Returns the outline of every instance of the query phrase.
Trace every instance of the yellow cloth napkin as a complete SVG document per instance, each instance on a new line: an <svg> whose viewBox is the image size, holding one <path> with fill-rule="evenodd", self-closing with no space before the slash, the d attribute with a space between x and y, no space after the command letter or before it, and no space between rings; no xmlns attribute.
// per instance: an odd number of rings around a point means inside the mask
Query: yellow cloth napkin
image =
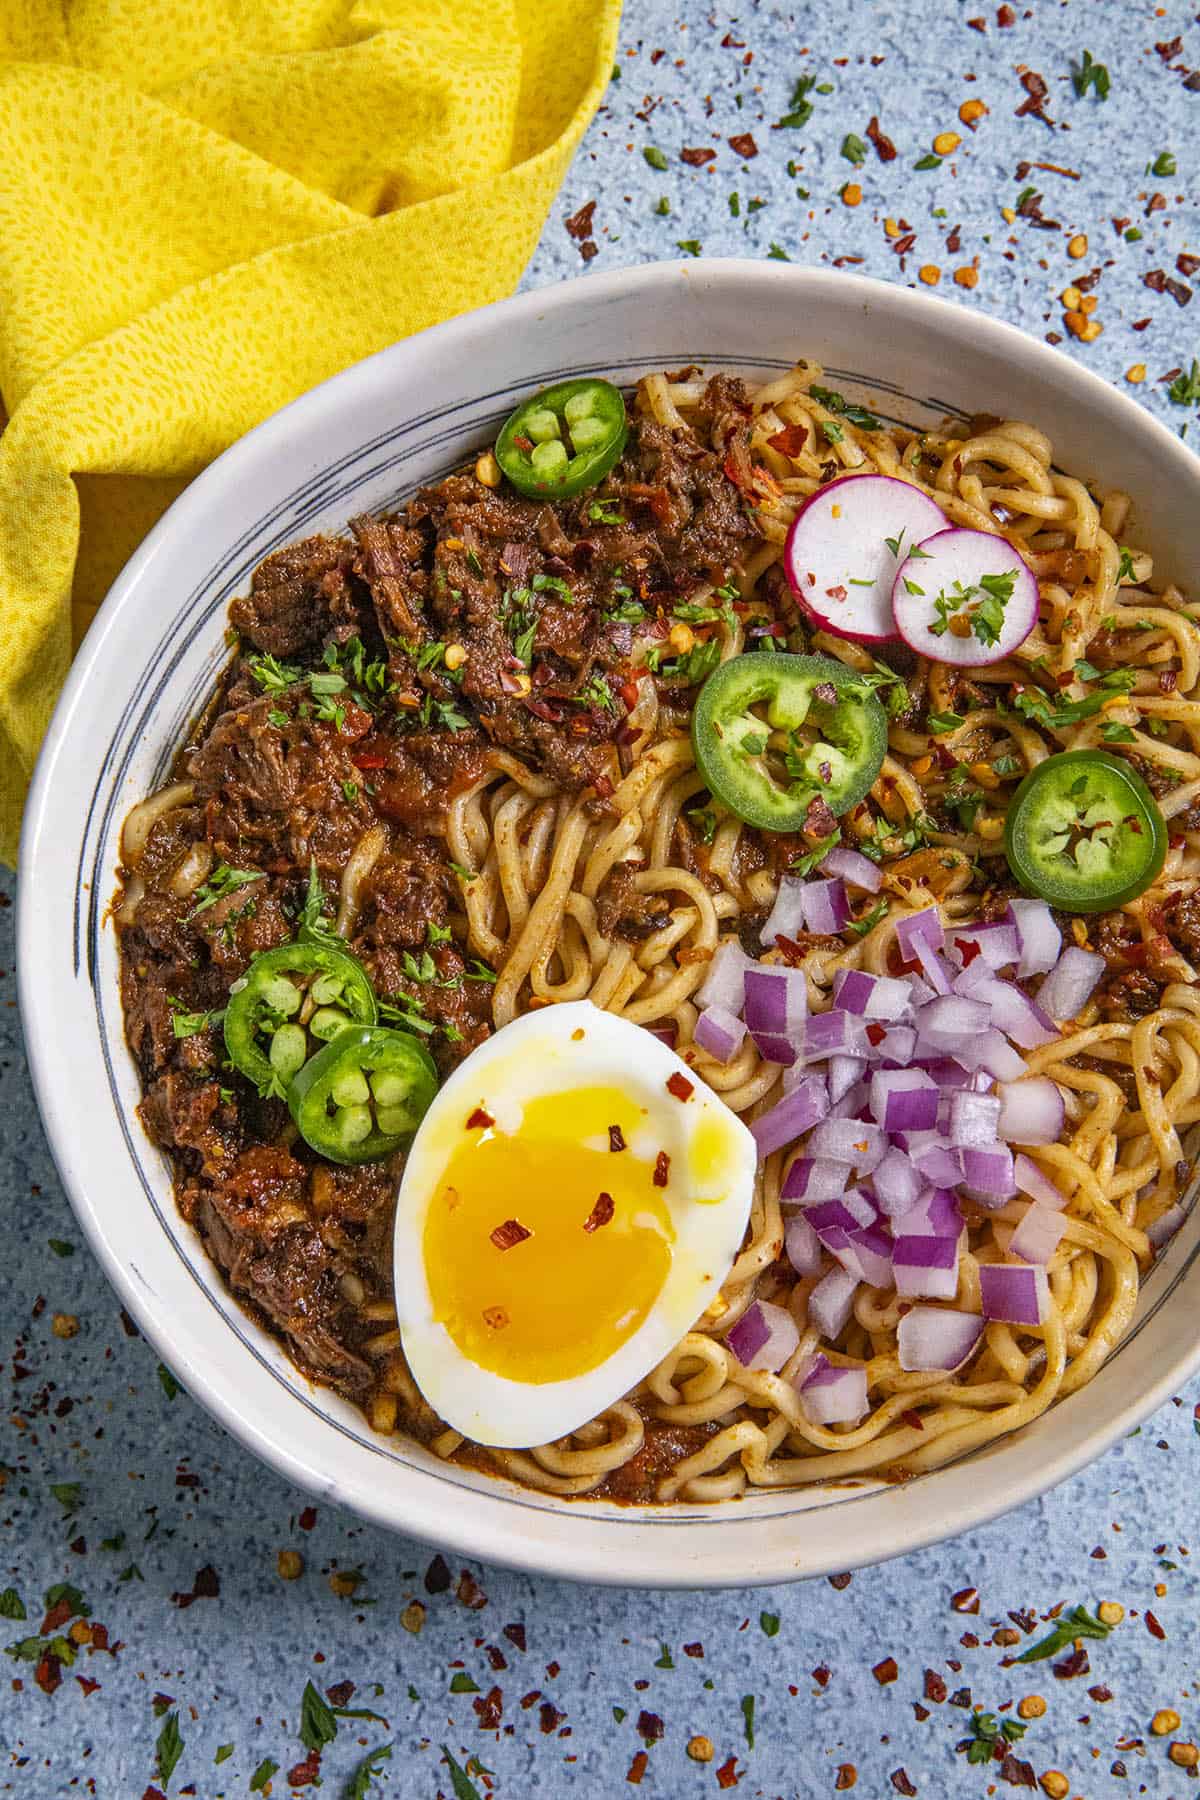
<svg viewBox="0 0 1200 1800"><path fill-rule="evenodd" d="M0 442L0 856L13 860L24 789L72 652L114 577L153 521L202 466L262 418L337 370L420 328L502 296L515 286L613 63L620 0L36 0L0 3L0 392L9 421Z"/></svg>

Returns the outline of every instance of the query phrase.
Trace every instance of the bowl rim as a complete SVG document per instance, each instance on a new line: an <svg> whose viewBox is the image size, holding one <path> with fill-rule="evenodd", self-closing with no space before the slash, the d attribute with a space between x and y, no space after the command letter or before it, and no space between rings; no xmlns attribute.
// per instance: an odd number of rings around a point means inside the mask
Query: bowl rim
<svg viewBox="0 0 1200 1800"><path fill-rule="evenodd" d="M924 331L973 340L1043 376L1048 390L1070 392L1081 406L1137 431L1150 452L1196 482L1200 459L1136 400L1006 321L975 313L937 296L844 272L738 258L663 261L569 280L527 292L441 323L359 361L296 398L236 441L197 476L159 519L114 582L73 662L38 756L22 824L16 930L19 1004L33 1086L53 1160L85 1237L121 1302L155 1350L178 1368L182 1360L170 1327L131 1269L111 1255L102 1227L106 1206L96 1206L71 1144L78 1123L67 1116L52 1022L38 1006L41 913L36 903L40 870L55 878L51 842L57 761L77 705L125 609L148 591L147 577L183 522L212 513L212 501L303 426L307 432L327 405L370 393L378 370L470 338L486 322L491 333L518 332L542 318L641 291L651 305L688 286L754 283L768 299L796 301L808 295L915 323ZM1063 1481L1099 1456L1149 1415L1200 1366L1200 1336L1105 1420L1002 1486L983 1480L971 1484L949 1523L935 1507L914 1519L899 1501L904 1490L869 1490L881 1501L870 1535L855 1536L834 1555L804 1556L802 1543L768 1556L753 1548L754 1513L730 1505L728 1518L697 1531L687 1519L669 1519L661 1509L630 1509L630 1520L589 1518L586 1500L555 1509L555 1519L576 1520L559 1542L511 1529L517 1518L504 1483L462 1492L460 1501L447 1509L424 1480L405 1482L420 1472L397 1462L390 1482L344 1489L329 1470L330 1458L293 1445L242 1412L227 1380L189 1358L182 1359L187 1391L239 1442L290 1481L394 1531L491 1563L601 1584L683 1588L757 1585L865 1566L982 1526ZM637 1548L635 1531L656 1519L657 1526Z"/></svg>

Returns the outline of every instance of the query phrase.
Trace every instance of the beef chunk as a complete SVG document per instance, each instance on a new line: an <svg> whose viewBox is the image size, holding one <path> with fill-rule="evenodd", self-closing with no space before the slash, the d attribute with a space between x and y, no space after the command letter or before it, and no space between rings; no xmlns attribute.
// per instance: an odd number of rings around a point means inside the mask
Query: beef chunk
<svg viewBox="0 0 1200 1800"><path fill-rule="evenodd" d="M343 538L315 536L271 554L254 573L250 594L231 603L230 622L260 651L287 658L330 641L342 642L366 629L370 611L351 578L355 547Z"/></svg>

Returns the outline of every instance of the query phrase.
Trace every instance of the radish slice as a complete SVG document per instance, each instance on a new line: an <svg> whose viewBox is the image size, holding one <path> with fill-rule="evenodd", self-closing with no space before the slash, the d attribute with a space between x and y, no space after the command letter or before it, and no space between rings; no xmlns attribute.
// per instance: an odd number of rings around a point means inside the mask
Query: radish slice
<svg viewBox="0 0 1200 1800"><path fill-rule="evenodd" d="M1007 658L1029 635L1038 619L1039 593L1036 577L1007 541L993 534L965 528L942 529L922 541L899 568L891 595L896 629L907 644L920 655L942 663L963 667L988 665Z"/></svg>
<svg viewBox="0 0 1200 1800"><path fill-rule="evenodd" d="M947 520L938 505L910 483L894 477L872 474L843 477L817 490L794 520L784 550L784 570L800 606L821 626L837 636L865 643L895 641L898 632L891 601L897 568L907 549L933 534L944 533Z"/></svg>

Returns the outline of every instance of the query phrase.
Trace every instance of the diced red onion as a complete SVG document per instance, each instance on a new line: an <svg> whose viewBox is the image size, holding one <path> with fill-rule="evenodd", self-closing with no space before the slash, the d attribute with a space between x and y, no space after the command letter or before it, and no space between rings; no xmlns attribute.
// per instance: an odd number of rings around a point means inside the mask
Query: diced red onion
<svg viewBox="0 0 1200 1800"><path fill-rule="evenodd" d="M798 1347L800 1334L794 1318L786 1309L772 1303L755 1301L727 1335L726 1342L740 1362L747 1368L778 1372Z"/></svg>
<svg viewBox="0 0 1200 1800"><path fill-rule="evenodd" d="M837 1104L858 1082L866 1067L865 1061L857 1056L835 1054L829 1058L827 1073L831 1103Z"/></svg>
<svg viewBox="0 0 1200 1800"><path fill-rule="evenodd" d="M896 941L903 960L908 963L917 960L917 946L922 944L935 951L941 950L945 940L945 934L937 906L930 906L900 919L896 926Z"/></svg>
<svg viewBox="0 0 1200 1800"><path fill-rule="evenodd" d="M831 1106L829 1119L866 1119L868 1112L868 1104L869 1090L865 1082L858 1082L843 1095L836 1104Z"/></svg>
<svg viewBox="0 0 1200 1800"><path fill-rule="evenodd" d="M810 932L823 935L836 934L844 930L851 917L848 899L843 882L839 879L803 883L800 898L805 925Z"/></svg>
<svg viewBox="0 0 1200 1800"><path fill-rule="evenodd" d="M859 970L842 969L834 976L833 1005L864 1018L892 1022L899 1020L910 1006L910 989L903 979L869 975Z"/></svg>
<svg viewBox="0 0 1200 1800"><path fill-rule="evenodd" d="M891 1147L870 1177L880 1210L891 1218L898 1217L915 1206L922 1190L922 1179L908 1156L898 1148Z"/></svg>
<svg viewBox="0 0 1200 1800"><path fill-rule="evenodd" d="M1065 1104L1060 1090L1049 1077L1035 1076L1011 1083L1001 1082L998 1090L1002 1105L997 1133L1007 1142L1034 1146L1058 1142L1061 1135L1065 1121Z"/></svg>
<svg viewBox="0 0 1200 1800"><path fill-rule="evenodd" d="M935 1143L918 1151L913 1158L915 1168L925 1181L939 1188L954 1188L963 1178L962 1159L957 1150L947 1143Z"/></svg>
<svg viewBox="0 0 1200 1800"><path fill-rule="evenodd" d="M678 1025L672 1021L663 1025L654 1025L645 1027L648 1032L670 1048L674 1048L678 1038Z"/></svg>
<svg viewBox="0 0 1200 1800"><path fill-rule="evenodd" d="M720 1064L728 1064L740 1049L747 1030L745 1023L723 1007L715 1005L702 1010L697 1017L694 1032L694 1041Z"/></svg>
<svg viewBox="0 0 1200 1800"><path fill-rule="evenodd" d="M826 1119L814 1132L808 1148L813 1156L840 1162L849 1162L859 1174L869 1174L876 1168L886 1152L887 1142L885 1134L878 1125L842 1119Z"/></svg>
<svg viewBox="0 0 1200 1800"><path fill-rule="evenodd" d="M948 1138L955 1147L982 1147L996 1143L1001 1104L999 1099L991 1095L960 1090L951 1097Z"/></svg>
<svg viewBox="0 0 1200 1800"><path fill-rule="evenodd" d="M959 1060L947 1057L923 1061L920 1066L925 1068L940 1090L967 1088L971 1083L971 1075Z"/></svg>
<svg viewBox="0 0 1200 1800"><path fill-rule="evenodd" d="M761 930L760 936L764 945L774 945L778 934L794 939L798 931L804 928L804 909L802 896L806 884L800 878L785 874L781 879L774 904Z"/></svg>
<svg viewBox="0 0 1200 1800"><path fill-rule="evenodd" d="M989 982L982 984L973 991L973 999L984 1001L990 1012L990 1023L997 1027L1023 1049L1033 1049L1054 1041L1060 1034L1055 1024L1038 1003L1030 1000L1019 988L1008 982L993 977Z"/></svg>
<svg viewBox="0 0 1200 1800"><path fill-rule="evenodd" d="M953 978L950 969L939 952L918 938L915 947L915 952L925 980L935 995L945 995L951 991Z"/></svg>
<svg viewBox="0 0 1200 1800"><path fill-rule="evenodd" d="M916 1048L916 1033L913 1027L896 1023L883 1029L877 1022L866 1027L865 1040L867 1052L872 1060L888 1063L907 1068L913 1061Z"/></svg>
<svg viewBox="0 0 1200 1800"><path fill-rule="evenodd" d="M923 978L911 972L906 977L908 983L910 996L910 1005L914 1012L935 997L933 990Z"/></svg>
<svg viewBox="0 0 1200 1800"><path fill-rule="evenodd" d="M774 1151L795 1140L825 1117L829 1109L828 1093L824 1082L816 1075L805 1077L779 1102L750 1126L756 1141L760 1156L764 1158ZM813 1147L813 1155L825 1154ZM845 1160L834 1157L830 1160Z"/></svg>
<svg viewBox="0 0 1200 1800"><path fill-rule="evenodd" d="M1024 1074L1026 1065L1021 1055L1007 1040L999 1030L992 1028L966 1041L956 1053L957 1059L973 1070L983 1069L991 1076L999 1080L1017 1080Z"/></svg>
<svg viewBox="0 0 1200 1800"><path fill-rule="evenodd" d="M838 1267L830 1270L812 1290L808 1300L808 1319L825 1339L835 1339L844 1328L850 1315L854 1296L858 1283L844 1268Z"/></svg>
<svg viewBox="0 0 1200 1800"><path fill-rule="evenodd" d="M1083 1009L1105 971L1106 965L1103 957L1073 945L1065 950L1042 984L1038 994L1038 1003L1051 1018L1060 1021L1074 1020Z"/></svg>
<svg viewBox="0 0 1200 1800"><path fill-rule="evenodd" d="M744 980L746 971L758 966L735 940L727 939L720 944L713 957L704 981L695 996L700 1007L720 1006L733 1015L741 1015L745 1003Z"/></svg>
<svg viewBox="0 0 1200 1800"><path fill-rule="evenodd" d="M962 964L964 970L981 961L994 971L1017 963L1019 956L1019 941L1016 927L1006 922L996 921L951 929L948 949Z"/></svg>
<svg viewBox="0 0 1200 1800"><path fill-rule="evenodd" d="M957 1291L959 1254L957 1242L951 1238L923 1235L898 1235L893 1244L892 1267L895 1290L901 1298L929 1298L952 1299Z"/></svg>
<svg viewBox="0 0 1200 1800"><path fill-rule="evenodd" d="M784 1237L785 1252L791 1265L797 1274L803 1276L815 1274L821 1266L823 1256L821 1243L815 1231L803 1213L797 1212L790 1215L785 1226Z"/></svg>
<svg viewBox="0 0 1200 1800"><path fill-rule="evenodd" d="M1029 1156L1018 1152L1014 1158L1014 1176L1019 1190L1044 1206L1057 1210L1065 1209L1068 1203L1067 1198Z"/></svg>
<svg viewBox="0 0 1200 1800"><path fill-rule="evenodd" d="M938 996L921 1009L917 1015L918 1044L926 1044L935 1051L954 1053L972 1037L988 1029L992 1023L989 1007L977 1000L954 995Z"/></svg>
<svg viewBox="0 0 1200 1800"><path fill-rule="evenodd" d="M874 1223L876 1216L875 1208L867 1197L858 1190L851 1189L838 1198L804 1207L805 1215L819 1236L824 1236L827 1231L838 1229L851 1233Z"/></svg>
<svg viewBox="0 0 1200 1800"><path fill-rule="evenodd" d="M872 1116L886 1132L929 1129L937 1123L938 1089L926 1073L918 1068L878 1071L870 1079L870 1105Z"/></svg>
<svg viewBox="0 0 1200 1800"><path fill-rule="evenodd" d="M864 1367L843 1367L830 1365L824 1357L818 1357L800 1388L801 1405L811 1424L820 1425L840 1423L854 1425L864 1417L868 1409L867 1375Z"/></svg>
<svg viewBox="0 0 1200 1800"><path fill-rule="evenodd" d="M779 965L767 968L756 964L745 972L745 1018L759 1052L766 1060L789 1065L796 1060L798 1039L804 1028L807 1006L807 984L802 970Z"/></svg>
<svg viewBox="0 0 1200 1800"><path fill-rule="evenodd" d="M968 1147L961 1151L964 1175L964 1188L967 1194L987 1210L998 1210L1017 1192L1013 1171L1012 1154L1006 1145L998 1144L983 1148Z"/></svg>
<svg viewBox="0 0 1200 1800"><path fill-rule="evenodd" d="M983 1317L987 1319L1035 1327L1044 1321L1049 1298L1048 1282L1045 1268L1037 1264L1018 1266L981 1264L978 1269Z"/></svg>
<svg viewBox="0 0 1200 1800"><path fill-rule="evenodd" d="M1064 1214L1034 1202L1028 1206L1022 1218L1013 1232L1008 1247L1010 1253L1029 1263L1045 1264L1049 1262L1058 1246L1067 1224Z"/></svg>
<svg viewBox="0 0 1200 1800"><path fill-rule="evenodd" d="M829 850L821 860L820 867L823 874L839 877L869 893L877 893L882 885L882 872L878 865L866 856L845 846L838 845Z"/></svg>
<svg viewBox="0 0 1200 1800"><path fill-rule="evenodd" d="M930 1188L922 1196L914 1208L895 1221L894 1230L897 1236L930 1236L946 1238L957 1244L963 1232L963 1221L954 1192L943 1188Z"/></svg>
<svg viewBox="0 0 1200 1800"><path fill-rule="evenodd" d="M874 1288L890 1287L892 1278L892 1241L876 1226L871 1225L850 1233L848 1250L856 1258L858 1275L868 1285Z"/></svg>
<svg viewBox="0 0 1200 1800"><path fill-rule="evenodd" d="M781 1202L811 1206L841 1197L849 1184L852 1172L849 1165L826 1160L798 1157L791 1162L785 1176L780 1195Z"/></svg>
<svg viewBox="0 0 1200 1800"><path fill-rule="evenodd" d="M974 997L976 990L994 978L995 973L981 955L955 974L951 985L954 993L969 997Z"/></svg>
<svg viewBox="0 0 1200 1800"><path fill-rule="evenodd" d="M1147 1236L1153 1248L1160 1248L1173 1237L1185 1221L1186 1214L1182 1206L1174 1204L1161 1214L1147 1229Z"/></svg>
<svg viewBox="0 0 1200 1800"><path fill-rule="evenodd" d="M1061 951L1061 934L1047 902L1030 898L1015 898L1009 902L1006 915L1017 931L1020 951L1017 973L1020 979L1049 971L1054 965Z"/></svg>
<svg viewBox="0 0 1200 1800"><path fill-rule="evenodd" d="M840 1009L833 1009L823 1013L810 1015L804 1024L804 1059L811 1061L825 1059L831 1056L857 1054L862 1040L862 1026L854 1016Z"/></svg>
<svg viewBox="0 0 1200 1800"><path fill-rule="evenodd" d="M897 1335L900 1367L906 1371L956 1371L976 1349L983 1332L983 1320L976 1315L951 1309L929 1306L915 1306L900 1319Z"/></svg>

